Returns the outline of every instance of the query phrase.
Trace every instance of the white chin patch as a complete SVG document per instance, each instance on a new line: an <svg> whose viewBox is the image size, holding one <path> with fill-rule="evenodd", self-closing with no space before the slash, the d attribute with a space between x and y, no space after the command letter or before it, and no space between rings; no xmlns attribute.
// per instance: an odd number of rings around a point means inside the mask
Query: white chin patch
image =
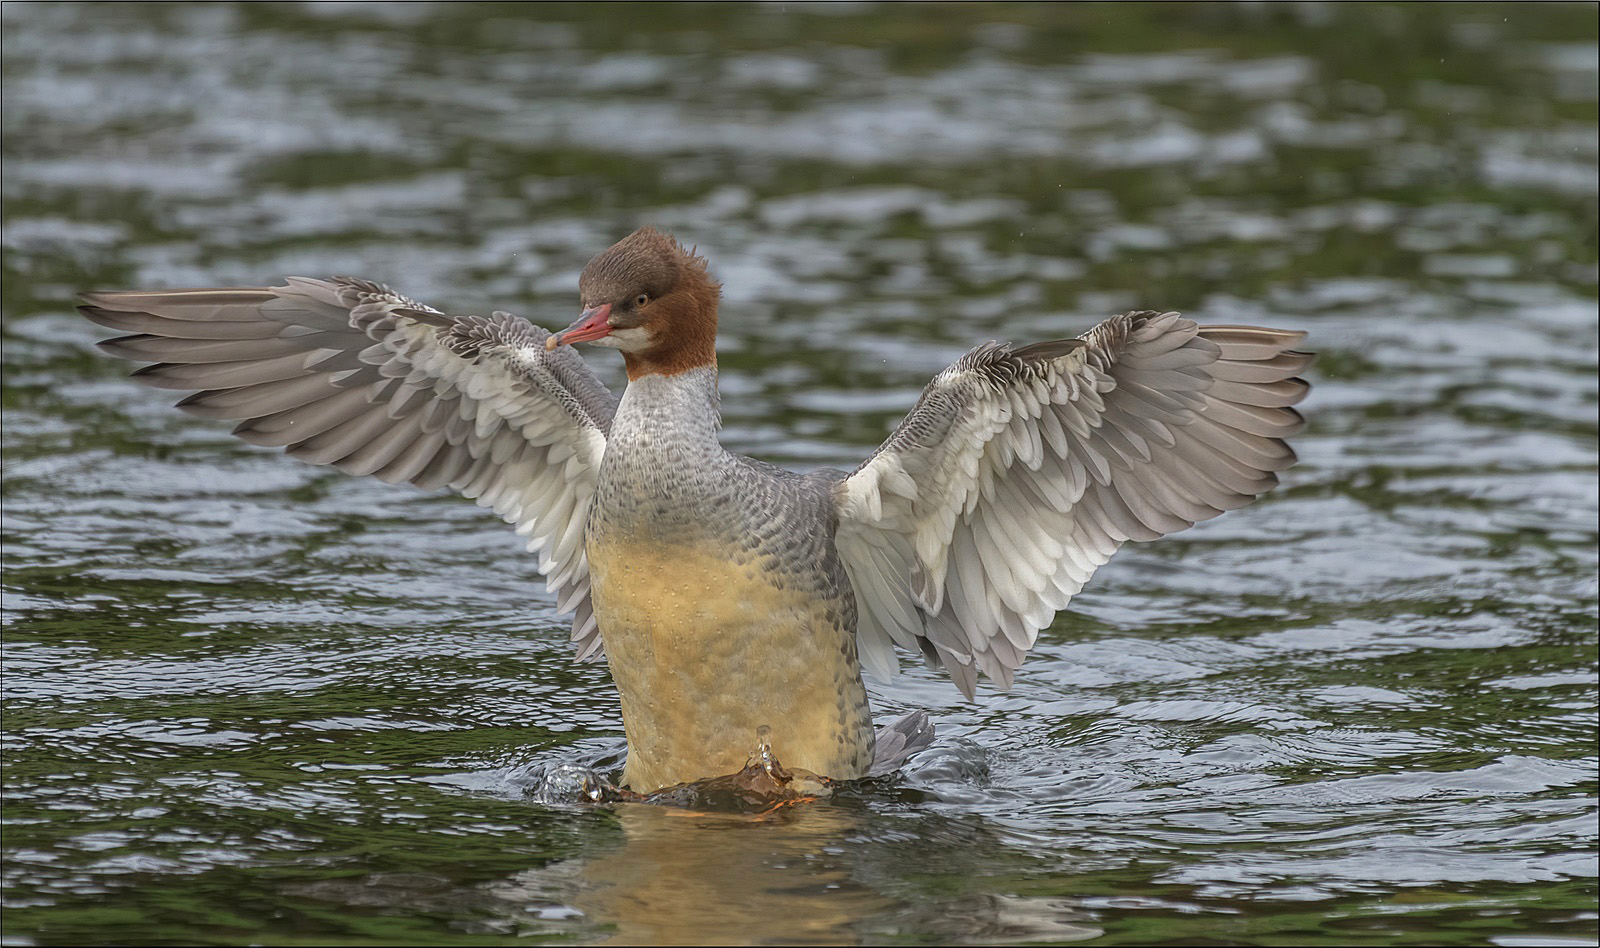
<svg viewBox="0 0 1600 948"><path fill-rule="evenodd" d="M648 347L650 340L649 333L642 327L633 327L614 331L607 336L592 341L593 345L602 347L613 348L626 352L633 352L640 351Z"/></svg>

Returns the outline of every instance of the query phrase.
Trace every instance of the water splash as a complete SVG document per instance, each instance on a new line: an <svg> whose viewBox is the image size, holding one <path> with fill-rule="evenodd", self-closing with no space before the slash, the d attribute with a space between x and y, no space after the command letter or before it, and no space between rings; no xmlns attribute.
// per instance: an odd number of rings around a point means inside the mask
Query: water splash
<svg viewBox="0 0 1600 948"><path fill-rule="evenodd" d="M802 769L785 768L771 745L771 728L764 725L756 730L756 744L744 767L736 773L708 778L641 794L611 781L596 769L570 764L558 764L547 769L527 796L538 802L546 804L589 804L642 803L711 811L762 812L783 806L826 799L832 795L838 782Z"/></svg>

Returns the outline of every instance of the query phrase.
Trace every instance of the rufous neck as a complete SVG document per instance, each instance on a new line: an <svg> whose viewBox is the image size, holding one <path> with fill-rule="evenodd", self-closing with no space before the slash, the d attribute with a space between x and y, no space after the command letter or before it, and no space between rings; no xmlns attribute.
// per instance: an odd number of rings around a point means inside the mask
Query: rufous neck
<svg viewBox="0 0 1600 948"><path fill-rule="evenodd" d="M675 376L694 369L707 368L714 374L717 365L716 342L718 320L716 287L708 285L702 290L661 303L673 307L657 316L661 324L660 341L651 347L636 351L624 351L625 366L630 380L636 380L651 375Z"/></svg>

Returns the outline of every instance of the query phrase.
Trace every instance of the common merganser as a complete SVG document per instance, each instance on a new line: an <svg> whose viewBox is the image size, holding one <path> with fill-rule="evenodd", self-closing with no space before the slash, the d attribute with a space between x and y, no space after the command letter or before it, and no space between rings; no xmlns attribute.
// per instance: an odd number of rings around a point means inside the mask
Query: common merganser
<svg viewBox="0 0 1600 948"><path fill-rule="evenodd" d="M656 229L642 228L594 257L580 275L581 318L555 335L511 314L452 317L366 280L294 278L270 288L85 293L81 313L100 325L132 333L100 344L117 356L156 363L134 372L141 383L193 392L177 406L200 417L238 420L237 436L311 462L432 490L448 486L517 526L571 627L579 661L606 658L619 691L628 747L623 783L640 793L740 771L759 728L784 766L847 780L894 768L932 737L924 716L912 716L875 737L861 669L890 679L900 645L947 669L970 701L979 671L1006 689L1040 632L1126 540L1152 540L1249 503L1272 488L1296 456L1283 439L1304 427L1295 406L1310 387L1296 376L1313 357L1290 349L1304 333L1243 326L1202 326L1173 312L1134 312L1110 318L1077 339L978 346L936 376L889 440L854 471L794 473L721 447L715 347L720 290L704 259ZM629 382L618 401L568 344L580 342L621 350Z"/></svg>

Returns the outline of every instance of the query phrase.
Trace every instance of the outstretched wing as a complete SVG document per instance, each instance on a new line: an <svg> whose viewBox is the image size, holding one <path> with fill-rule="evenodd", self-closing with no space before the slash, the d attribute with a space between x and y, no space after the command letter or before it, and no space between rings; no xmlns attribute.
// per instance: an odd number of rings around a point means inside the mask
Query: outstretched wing
<svg viewBox="0 0 1600 948"><path fill-rule="evenodd" d="M934 379L905 420L878 451L837 487L838 546L858 597L858 646L866 667L886 678L896 669L893 643L940 659L970 699L979 670L1005 687L1042 630L1126 540L1152 540L1249 503L1277 484L1276 474L1297 460L1283 439L1304 427L1294 408L1310 387L1295 376L1312 362L1312 355L1289 350L1304 333L1240 326L1201 326L1174 313L1139 312L1111 318L1079 338L1020 347L991 343L974 349Z"/></svg>
<svg viewBox="0 0 1600 948"><path fill-rule="evenodd" d="M284 447L289 455L346 471L431 489L448 486L518 526L562 612L575 613L573 636L581 659L600 658L600 640L591 607L583 533L616 400L572 349L544 350L545 331L510 313L453 318L364 280L290 278L286 287L89 293L79 312L100 325L134 333L100 343L103 348L126 359L156 362L133 373L139 381L159 388L197 390L177 404L192 415L239 421L233 432L251 444Z"/></svg>

